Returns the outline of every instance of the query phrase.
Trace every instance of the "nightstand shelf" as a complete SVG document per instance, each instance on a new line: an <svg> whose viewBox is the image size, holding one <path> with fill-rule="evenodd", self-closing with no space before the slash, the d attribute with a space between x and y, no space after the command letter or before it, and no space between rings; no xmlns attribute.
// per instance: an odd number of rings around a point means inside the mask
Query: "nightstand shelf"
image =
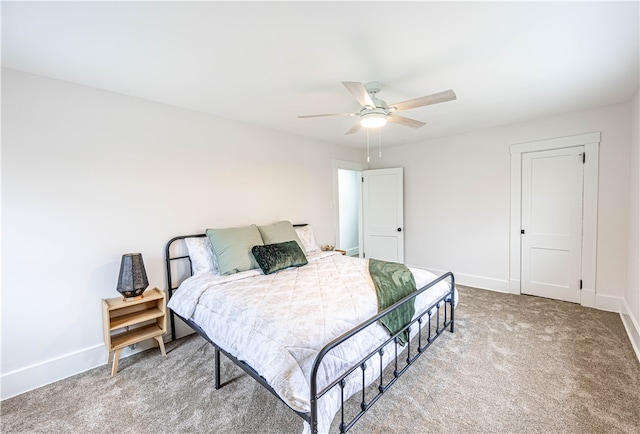
<svg viewBox="0 0 640 434"><path fill-rule="evenodd" d="M111 342L112 351L137 343L144 340L149 339L164 333L156 324L153 324L126 331L118 334L112 335Z"/></svg>
<svg viewBox="0 0 640 434"><path fill-rule="evenodd" d="M108 353L107 364L111 363L111 356L114 355L111 376L116 375L120 354L123 348L148 339L154 339L159 347L163 356L166 356L162 335L166 334L166 301L164 292L156 288L144 292L142 299L126 302L120 297L102 300L104 335L104 340Z"/></svg>
<svg viewBox="0 0 640 434"><path fill-rule="evenodd" d="M153 308L144 311L127 314L121 317L113 318L110 323L110 331L116 330L122 328L150 320L163 317L165 314L163 311L157 308Z"/></svg>

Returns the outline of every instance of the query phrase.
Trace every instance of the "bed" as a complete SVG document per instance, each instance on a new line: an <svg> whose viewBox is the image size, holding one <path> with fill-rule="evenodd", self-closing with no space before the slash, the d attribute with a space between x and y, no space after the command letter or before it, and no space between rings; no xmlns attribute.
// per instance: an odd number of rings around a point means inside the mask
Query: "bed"
<svg viewBox="0 0 640 434"><path fill-rule="evenodd" d="M301 240L306 241L305 264L286 268L269 274L255 268L224 275L199 270L201 260L193 261L207 246L207 234L180 236L171 239L166 246L167 276L172 338L175 339L175 314L215 347L215 388L220 388L220 352L231 360L304 419L303 432L328 432L335 415L340 413L339 432L347 432L381 396L446 329L454 332L454 313L457 297L453 273L447 273L438 277L425 270L411 268L418 290L379 312L376 297L367 267L368 260L348 257L334 251L321 251L308 237L309 227L299 224L295 229ZM415 304L415 312L410 323L393 335L379 323L386 315L410 302ZM345 412L345 400L357 393L361 394L359 409ZM403 346L401 336L408 332L412 340ZM391 374L383 374L388 364L392 367ZM190 243L186 254L180 243ZM377 381L377 388L367 387Z"/></svg>

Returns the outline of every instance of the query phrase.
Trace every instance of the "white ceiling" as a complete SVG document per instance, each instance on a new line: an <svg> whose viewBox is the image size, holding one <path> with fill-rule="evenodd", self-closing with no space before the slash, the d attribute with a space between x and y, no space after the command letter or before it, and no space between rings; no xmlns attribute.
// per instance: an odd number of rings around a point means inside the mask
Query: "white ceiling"
<svg viewBox="0 0 640 434"><path fill-rule="evenodd" d="M453 88L458 100L406 111L401 115L427 122L426 126L416 130L398 125L385 125L381 136L385 146L403 144L578 110L628 101L639 86L639 2L491 2L149 2L2 2L2 62L3 66L255 124L335 144L362 147L365 142L364 130L348 137L343 134L356 120L348 117L298 119L296 115L358 111L359 105L342 85L341 81L379 81L383 86L378 98L393 103Z"/></svg>

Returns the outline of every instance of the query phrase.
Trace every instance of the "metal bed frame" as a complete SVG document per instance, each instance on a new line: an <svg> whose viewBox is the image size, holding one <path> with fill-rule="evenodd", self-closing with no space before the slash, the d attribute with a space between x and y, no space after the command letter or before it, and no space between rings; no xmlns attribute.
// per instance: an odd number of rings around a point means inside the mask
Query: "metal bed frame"
<svg viewBox="0 0 640 434"><path fill-rule="evenodd" d="M241 368L303 419L309 423L313 434L318 434L317 404L319 399L335 387L340 387L341 395L340 423L339 428L341 433L346 433L364 414L398 379L448 327L454 333L455 289L455 277L450 271L438 278L325 345L318 354L313 364L310 382L310 412L297 411L288 406L262 376L246 363L236 358L221 348L209 338L201 327L191 320L183 317L170 310L170 324L172 340L176 340L175 321L174 316L177 316L201 336L213 345L215 361L215 389L220 389L220 352ZM409 324L382 343L371 353L363 357L348 370L322 389L318 391L317 374L324 357L334 348L355 335L384 316L445 279L449 279L451 290L434 302ZM345 405L344 389L347 377L359 369L362 371L362 394L360 404L360 411L345 422ZM171 247L174 242L188 238L206 237L206 233L174 237L167 243L165 251L168 294L169 300L180 284L174 284L171 267L173 261L189 260L191 276L192 274L191 259L188 254L171 257ZM376 393L367 400L366 393L365 371L367 362L375 356L379 356L380 368L379 382ZM417 322L418 324L417 345L412 356L412 343L408 341L406 358L400 361L398 347L398 337ZM383 360L384 349L390 342L394 342L395 354L393 372L393 377L385 382Z"/></svg>

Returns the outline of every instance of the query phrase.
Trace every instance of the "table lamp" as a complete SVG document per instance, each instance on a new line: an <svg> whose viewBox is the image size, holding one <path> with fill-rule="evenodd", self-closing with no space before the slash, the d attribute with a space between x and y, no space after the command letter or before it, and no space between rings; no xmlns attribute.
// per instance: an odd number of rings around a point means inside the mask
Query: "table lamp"
<svg viewBox="0 0 640 434"><path fill-rule="evenodd" d="M117 291L121 293L124 301L131 301L141 299L145 290L149 285L141 253L129 253L122 256L121 266L117 286Z"/></svg>

